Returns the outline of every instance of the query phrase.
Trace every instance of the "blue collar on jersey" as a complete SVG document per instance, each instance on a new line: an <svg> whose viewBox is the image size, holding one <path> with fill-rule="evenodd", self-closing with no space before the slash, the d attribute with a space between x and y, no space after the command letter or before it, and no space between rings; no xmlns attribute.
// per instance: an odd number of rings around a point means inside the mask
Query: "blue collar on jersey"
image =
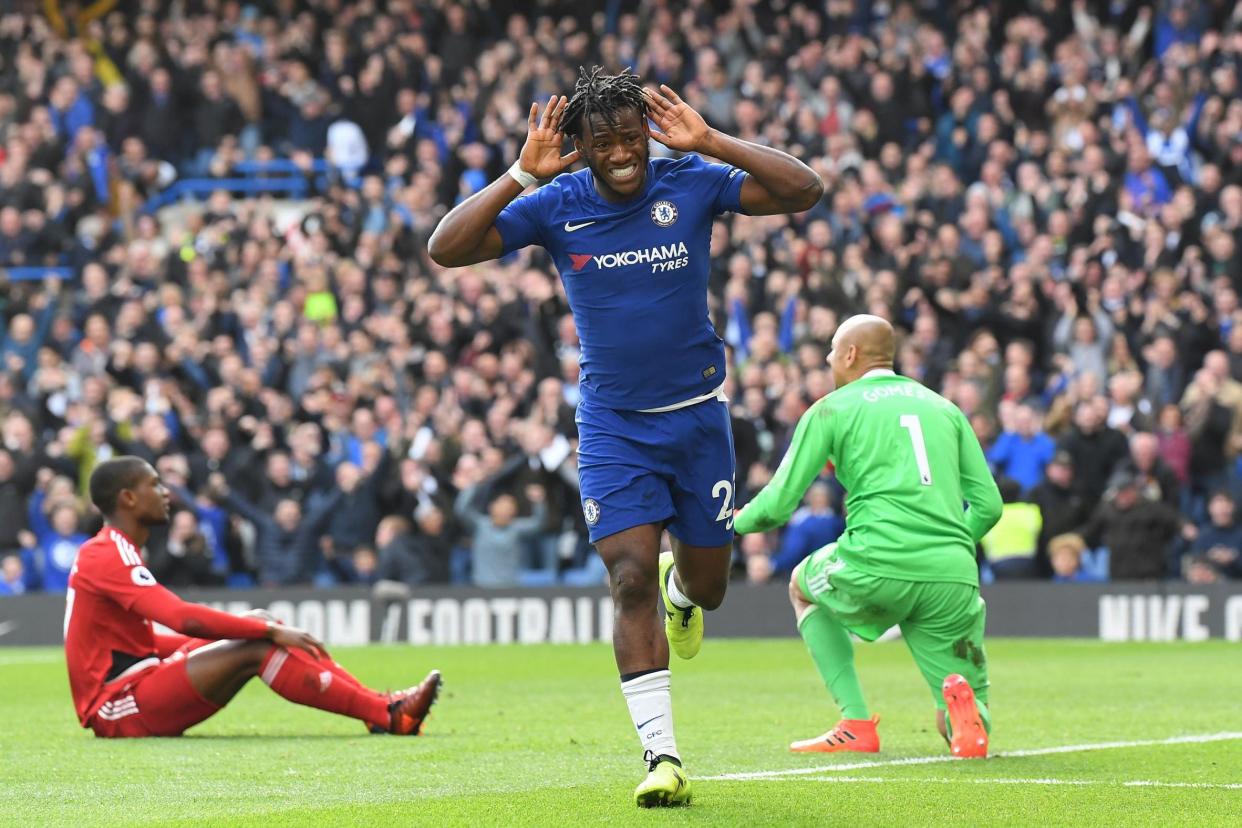
<svg viewBox="0 0 1242 828"><path fill-rule="evenodd" d="M639 203L646 199L651 189L653 182L653 167L652 160L649 156L646 168L643 187L640 191L633 196L622 201L612 201L604 198L600 193L595 180L595 172L588 167L590 183L589 192L592 199L612 210L622 209L628 206Z"/></svg>

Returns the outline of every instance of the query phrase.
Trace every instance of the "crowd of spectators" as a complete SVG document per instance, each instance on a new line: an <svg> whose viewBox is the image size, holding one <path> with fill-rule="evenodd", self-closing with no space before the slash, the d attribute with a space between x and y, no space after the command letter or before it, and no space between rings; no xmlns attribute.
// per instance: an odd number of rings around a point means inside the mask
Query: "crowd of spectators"
<svg viewBox="0 0 1242 828"><path fill-rule="evenodd" d="M3 283L0 308L0 593L63 588L77 545L98 523L83 494L92 466L117 452L147 457L174 489L177 513L147 548L155 574L170 585L345 583L602 583L603 568L586 543L573 466L578 342L562 290L546 256L534 249L458 272L433 266L424 243L444 210L503 172L522 146L529 102L571 91L579 64L634 68L646 81L670 83L718 129L794 152L824 177L823 202L799 217L722 216L712 232L711 313L728 345L739 507L769 478L807 404L831 389L824 359L838 320L856 311L884 315L900 329L899 370L948 396L967 414L1005 491L1006 510L980 556L985 578L1186 578L1201 582L1242 576L1242 518L1234 519L1242 436L1242 6L1223 0L973 2L716 0L591 3L381 0L100 0L91 4L24 3L0 17L0 268L64 266L71 277ZM178 223L143 204L178 178L229 178L242 162L289 158L305 173L310 195L292 210L222 189ZM738 573L766 581L841 532L841 493L828 469L787 531L739 540Z"/></svg>

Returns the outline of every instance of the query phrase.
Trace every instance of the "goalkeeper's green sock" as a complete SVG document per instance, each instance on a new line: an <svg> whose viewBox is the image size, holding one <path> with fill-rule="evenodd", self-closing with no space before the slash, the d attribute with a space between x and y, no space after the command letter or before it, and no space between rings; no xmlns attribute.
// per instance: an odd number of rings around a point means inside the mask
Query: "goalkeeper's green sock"
<svg viewBox="0 0 1242 828"><path fill-rule="evenodd" d="M976 706L979 712L981 720L984 726L985 731L990 733L992 725L990 714L987 704L976 696Z"/></svg>
<svg viewBox="0 0 1242 828"><path fill-rule="evenodd" d="M988 707L985 703L976 697L975 702L984 730L990 734L992 724ZM945 721L947 735L951 740L953 733L951 720L946 714Z"/></svg>
<svg viewBox="0 0 1242 828"><path fill-rule="evenodd" d="M854 648L847 629L827 611L813 605L806 610L799 620L798 629L825 684L840 709L842 719L855 720L867 720L870 715L854 665Z"/></svg>

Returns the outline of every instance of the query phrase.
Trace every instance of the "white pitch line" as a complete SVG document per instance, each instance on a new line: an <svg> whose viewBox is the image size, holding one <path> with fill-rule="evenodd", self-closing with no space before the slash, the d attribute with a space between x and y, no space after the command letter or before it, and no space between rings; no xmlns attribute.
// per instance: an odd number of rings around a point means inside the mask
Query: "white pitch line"
<svg viewBox="0 0 1242 828"><path fill-rule="evenodd" d="M64 662L64 652L54 652L52 653L19 653L11 655L0 654L0 667L8 666ZM0 648L0 653L5 652Z"/></svg>
<svg viewBox="0 0 1242 828"><path fill-rule="evenodd" d="M962 784L1065 786L1076 787L1118 785L1127 787L1189 788L1204 789L1242 790L1242 783L1216 783L1170 782L1154 780L1137 780L1118 782L1103 780L1080 780L1049 778L953 778L949 777L904 779L889 777L835 776L809 776L806 781L840 784L890 784L896 782L943 784ZM780 777L766 777L755 781L786 781Z"/></svg>
<svg viewBox="0 0 1242 828"><path fill-rule="evenodd" d="M1147 780L1136 780L1123 783L1127 787L1151 787L1174 788L1202 788L1225 789L1242 789L1242 783L1205 783L1183 782L1170 782Z"/></svg>
<svg viewBox="0 0 1242 828"><path fill-rule="evenodd" d="M852 771L869 768L907 766L962 761L948 753L934 756L912 757L879 761L868 761L769 771L744 772L702 777L703 781L739 781L819 774L829 772ZM1197 734L1154 740L1119 741L1018 750L996 753L991 758L1015 758L1140 747L1242 740L1242 732L1220 732L1211 734Z"/></svg>
<svg viewBox="0 0 1242 828"><path fill-rule="evenodd" d="M957 779L948 777L934 778L913 778L909 779L877 776L849 776L833 775L831 776L807 776L804 781L849 784L885 784L897 782L944 784L956 783L1003 784L1065 785L1084 786L1098 784L1094 781L1082 780L1070 780L1051 778L1033 778L1029 779L1015 778L993 778L989 779L969 778ZM787 781L782 777L766 777L755 781L767 781L776 782Z"/></svg>

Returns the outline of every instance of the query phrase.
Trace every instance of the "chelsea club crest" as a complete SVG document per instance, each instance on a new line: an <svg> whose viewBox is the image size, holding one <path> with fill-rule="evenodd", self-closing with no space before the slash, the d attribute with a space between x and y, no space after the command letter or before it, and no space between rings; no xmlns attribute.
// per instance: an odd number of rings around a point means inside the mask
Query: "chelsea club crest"
<svg viewBox="0 0 1242 828"><path fill-rule="evenodd" d="M675 223L678 217L678 209L672 202L665 200L659 200L652 205L650 214L653 222L660 227L668 227Z"/></svg>

